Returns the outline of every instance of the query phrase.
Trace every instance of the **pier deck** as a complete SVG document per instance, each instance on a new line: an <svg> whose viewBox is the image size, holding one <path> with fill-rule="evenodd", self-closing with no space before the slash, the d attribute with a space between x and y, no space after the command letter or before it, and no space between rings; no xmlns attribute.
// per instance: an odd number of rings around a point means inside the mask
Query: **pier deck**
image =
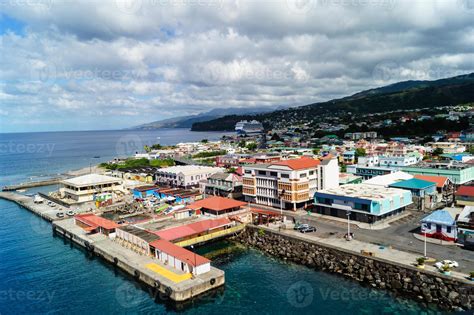
<svg viewBox="0 0 474 315"><path fill-rule="evenodd" d="M141 255L130 250L122 246L104 235L87 235L83 229L75 225L74 219L66 219L52 223L57 234L69 239L91 251L152 287L156 288L162 294L166 295L172 300L178 302L184 301L224 284L224 272L212 266L209 272L193 277L168 266L164 265L161 261L145 255Z"/></svg>
<svg viewBox="0 0 474 315"><path fill-rule="evenodd" d="M34 203L33 198L18 193L10 192L0 192L0 198L12 201L52 223L56 234L68 239L89 251L92 252L146 284L159 291L162 296L176 302L182 302L224 285L225 281L224 271L211 266L211 270L195 277L165 265L160 261L151 257L139 254L122 246L108 237L102 234L88 234L81 228L75 224L73 218L68 218L58 219L55 213L65 210L50 207L46 203L40 204Z"/></svg>

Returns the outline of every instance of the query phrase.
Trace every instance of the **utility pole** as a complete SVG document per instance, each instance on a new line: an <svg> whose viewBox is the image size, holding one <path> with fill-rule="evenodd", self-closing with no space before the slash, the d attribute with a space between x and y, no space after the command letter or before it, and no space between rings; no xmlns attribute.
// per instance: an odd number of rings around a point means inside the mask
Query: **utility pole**
<svg viewBox="0 0 474 315"><path fill-rule="evenodd" d="M351 240L350 229L350 215L351 213L348 209L347 214L347 240L349 241Z"/></svg>

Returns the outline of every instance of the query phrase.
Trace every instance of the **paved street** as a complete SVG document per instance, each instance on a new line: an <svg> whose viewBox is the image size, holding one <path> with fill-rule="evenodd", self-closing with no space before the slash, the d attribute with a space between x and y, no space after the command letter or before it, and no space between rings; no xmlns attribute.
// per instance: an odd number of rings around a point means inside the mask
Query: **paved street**
<svg viewBox="0 0 474 315"><path fill-rule="evenodd" d="M353 232L357 240L369 243L383 246L418 254L422 256L424 252L424 242L415 238L413 234L419 227L419 221L424 214L411 212L409 216L391 223L389 227L381 230L374 230L362 229L351 223L351 232ZM467 273L474 270L474 251L464 250L462 247L449 245L442 245L427 243L427 255L438 260L448 259L455 260L460 264L456 271ZM321 238L342 238L347 232L347 223L343 222L335 221L329 218L312 216L301 212L297 214L285 211L286 217L294 217L298 222L314 225L318 230L312 234ZM279 210L273 209L278 214ZM265 207L268 211L270 208Z"/></svg>

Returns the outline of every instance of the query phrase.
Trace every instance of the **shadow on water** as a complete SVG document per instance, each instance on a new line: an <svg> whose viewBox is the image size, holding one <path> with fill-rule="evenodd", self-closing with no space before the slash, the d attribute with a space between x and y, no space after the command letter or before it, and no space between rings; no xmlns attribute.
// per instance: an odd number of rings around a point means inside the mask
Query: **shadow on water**
<svg viewBox="0 0 474 315"><path fill-rule="evenodd" d="M105 267L113 273L115 277L118 277L127 281L129 285L128 290L137 289L144 291L157 304L163 305L167 311L182 312L194 307L209 304L220 304L223 300L226 289L226 285L220 286L196 296L191 299L181 302L172 301L167 294L161 292L157 289L146 284L121 269L114 264L106 260L98 254L83 247L72 241L70 238L60 235L53 231L53 238L62 238L62 243L71 249L81 251L87 260L94 260L98 259ZM244 255L246 248L237 243L226 241L220 241L209 244L203 245L196 250L197 253L206 257L212 260L214 266L224 265L236 259L240 256ZM127 299L127 295L134 293L132 292L124 292L123 294Z"/></svg>

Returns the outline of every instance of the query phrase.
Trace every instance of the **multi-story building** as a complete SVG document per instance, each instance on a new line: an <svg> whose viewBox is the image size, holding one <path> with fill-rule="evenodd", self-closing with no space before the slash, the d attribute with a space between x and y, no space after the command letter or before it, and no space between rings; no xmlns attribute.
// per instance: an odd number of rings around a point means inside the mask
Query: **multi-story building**
<svg viewBox="0 0 474 315"><path fill-rule="evenodd" d="M423 159L420 154L407 154L400 156L382 156L372 155L358 158L358 163L355 165L347 165L347 172L360 176L364 179L369 179L373 177L378 176L394 173L402 168L402 167L415 164Z"/></svg>
<svg viewBox="0 0 474 315"><path fill-rule="evenodd" d="M373 139L377 138L377 132L373 131L369 131L367 132L363 132L345 133L344 136L346 138L350 138L348 139L356 140L368 138L369 139Z"/></svg>
<svg viewBox="0 0 474 315"><path fill-rule="evenodd" d="M315 212L326 215L343 218L347 218L348 215L352 220L368 223L373 223L393 216L404 211L405 207L412 203L412 196L411 192L407 190L362 184L349 184L334 188L318 191L314 194Z"/></svg>
<svg viewBox="0 0 474 315"><path fill-rule="evenodd" d="M79 203L93 201L96 196L107 194L112 199L114 195L123 193L123 181L119 178L96 174L88 174L60 181L62 186L59 191L61 200L70 203Z"/></svg>
<svg viewBox="0 0 474 315"><path fill-rule="evenodd" d="M242 177L235 174L229 173L216 173L207 178L208 179L201 182L201 192L206 195L220 196L229 198L238 199L242 198Z"/></svg>
<svg viewBox="0 0 474 315"><path fill-rule="evenodd" d="M466 151L466 147L465 146L455 142L433 142L428 144L433 150L436 149L442 149L444 154L445 153L461 153Z"/></svg>
<svg viewBox="0 0 474 315"><path fill-rule="evenodd" d="M246 201L276 207L281 207L294 210L305 207L312 202L313 195L317 190L338 187L339 183L339 170L337 159L330 156L320 160L307 157L276 162L269 164L252 165L244 166L243 185L243 193Z"/></svg>
<svg viewBox="0 0 474 315"><path fill-rule="evenodd" d="M182 166L174 166L160 169L156 172L155 176L156 181L161 184L176 187L182 187L186 188L191 187L198 187L201 180L205 180L211 175L216 173L225 171L223 168L193 165L184 165Z"/></svg>
<svg viewBox="0 0 474 315"><path fill-rule="evenodd" d="M435 162L423 161L413 165L405 166L401 168L402 171L408 173L415 175L442 176L448 177L454 185L461 185L473 180L474 180L474 165L466 163L463 163L450 160L452 161L439 161Z"/></svg>

